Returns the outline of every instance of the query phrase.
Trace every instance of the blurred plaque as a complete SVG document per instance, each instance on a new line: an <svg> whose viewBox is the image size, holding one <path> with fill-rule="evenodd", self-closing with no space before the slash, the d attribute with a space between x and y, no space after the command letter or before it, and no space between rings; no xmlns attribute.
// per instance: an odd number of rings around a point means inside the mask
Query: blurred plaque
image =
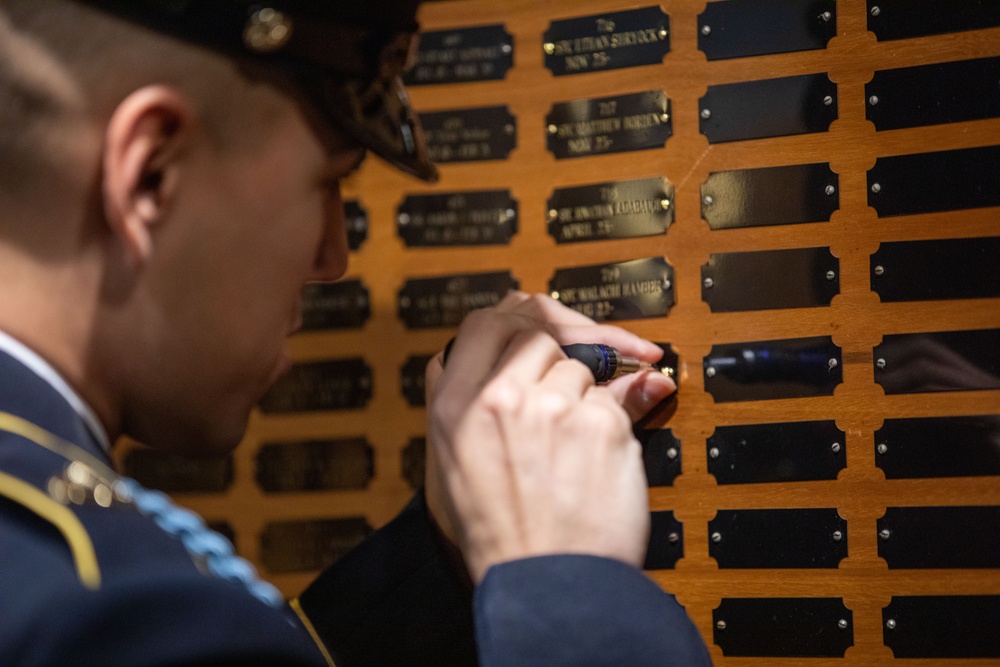
<svg viewBox="0 0 1000 667"><path fill-rule="evenodd" d="M344 203L345 214L345 223L347 230L348 247L353 251L357 251L367 238L368 230L368 221L367 212L362 208L357 200L349 200Z"/></svg>
<svg viewBox="0 0 1000 667"><path fill-rule="evenodd" d="M879 218L885 217L1000 206L1000 145L937 152L877 158L875 165L868 173L868 205L876 209Z"/></svg>
<svg viewBox="0 0 1000 667"><path fill-rule="evenodd" d="M435 355L430 354L426 355L411 355L401 369L401 383L402 393L408 404L412 407L424 407L426 402L425 389L425 370L428 363Z"/></svg>
<svg viewBox="0 0 1000 667"><path fill-rule="evenodd" d="M835 508L803 509L718 510L714 519L709 522L709 555L716 560L720 568L749 569L782 568L837 568L841 560L847 557L847 522L839 516Z"/></svg>
<svg viewBox="0 0 1000 667"><path fill-rule="evenodd" d="M829 221L833 212L839 209L839 179L827 163L810 164L715 172L711 173L701 189L702 201L702 216L713 230Z"/></svg>
<svg viewBox="0 0 1000 667"><path fill-rule="evenodd" d="M1000 117L1000 57L993 57L888 70L876 71L874 77L865 87L866 111L868 120L872 121L878 131L960 122Z"/></svg>
<svg viewBox="0 0 1000 667"><path fill-rule="evenodd" d="M761 55L823 49L836 34L836 0L731 0L727 2L709 2L698 20L698 48L705 53L708 60L716 60Z"/></svg>
<svg viewBox="0 0 1000 667"><path fill-rule="evenodd" d="M331 283L309 283L303 288L302 330L345 329L361 328L371 316L369 291L359 278Z"/></svg>
<svg viewBox="0 0 1000 667"><path fill-rule="evenodd" d="M438 163L499 160L505 160L516 145L516 120L506 106L459 109L419 114L428 145L428 153L431 160Z"/></svg>
<svg viewBox="0 0 1000 667"><path fill-rule="evenodd" d="M261 400L258 407L266 414L324 410L342 410L363 408L372 395L372 370L361 357L295 364L290 371L278 380Z"/></svg>
<svg viewBox="0 0 1000 667"><path fill-rule="evenodd" d="M713 638L725 657L818 657L843 658L847 648L853 645L853 612L845 607L841 598L723 598L720 606L713 610Z"/></svg>
<svg viewBox="0 0 1000 667"><path fill-rule="evenodd" d="M842 380L842 353L829 336L715 345L703 362L706 391L718 402L761 400L831 395Z"/></svg>
<svg viewBox="0 0 1000 667"><path fill-rule="evenodd" d="M879 556L886 561L890 569L933 569L1000 568L1000 506L960 506L956 507L888 507L885 514L877 523Z"/></svg>
<svg viewBox="0 0 1000 667"><path fill-rule="evenodd" d="M553 21L543 36L544 65L556 76L655 64L659 64L670 50L669 18L658 5L631 10Z"/></svg>
<svg viewBox="0 0 1000 667"><path fill-rule="evenodd" d="M874 347L875 381L882 386L886 394L902 394L953 391L1000 389L1000 329L884 335L881 345Z"/></svg>
<svg viewBox="0 0 1000 667"><path fill-rule="evenodd" d="M672 511L653 511L651 515L651 529L649 543L643 568L647 570L666 569L674 569L676 562L684 555L683 540L683 525L675 519Z"/></svg>
<svg viewBox="0 0 1000 667"><path fill-rule="evenodd" d="M512 198L509 190L487 190L407 196L397 210L397 231L407 247L432 246L467 246L508 244L518 228L517 202Z"/></svg>
<svg viewBox="0 0 1000 667"><path fill-rule="evenodd" d="M709 262L701 267L702 283L702 299L709 305L712 312L728 312L829 306L833 297L839 294L839 260L832 255L829 248L804 248L711 254Z"/></svg>
<svg viewBox="0 0 1000 667"><path fill-rule="evenodd" d="M547 146L557 159L562 159L656 148L662 148L672 133L669 101L662 90L595 99L587 99L555 104L546 118L547 128Z"/></svg>
<svg viewBox="0 0 1000 667"><path fill-rule="evenodd" d="M270 573L284 573L314 571L326 568L359 544L372 530L366 519L359 517L336 519L277 522L267 523L260 539L260 560Z"/></svg>
<svg viewBox="0 0 1000 667"><path fill-rule="evenodd" d="M404 76L404 81L408 86L457 83L503 79L513 63L513 38L501 24L436 31L420 32L419 43L412 68Z"/></svg>
<svg viewBox="0 0 1000 667"><path fill-rule="evenodd" d="M895 659L924 658L1000 658L1000 595L971 595L967 596L893 596L888 606L882 610L884 644L891 649Z"/></svg>
<svg viewBox="0 0 1000 667"><path fill-rule="evenodd" d="M681 472L681 447L680 442L669 429L647 429L636 432L637 438L642 446L644 466L649 487L664 486L672 486L674 480Z"/></svg>
<svg viewBox="0 0 1000 667"><path fill-rule="evenodd" d="M206 521L206 525L209 529L218 533L227 539L230 543L235 544L235 533L231 525L226 520L215 520L213 521Z"/></svg>
<svg viewBox="0 0 1000 667"><path fill-rule="evenodd" d="M468 313L479 308L495 306L508 292L518 289L518 284L509 271L475 274L464 274L422 279L408 279L398 295L398 315L410 329L445 327L456 327Z"/></svg>
<svg viewBox="0 0 1000 667"><path fill-rule="evenodd" d="M717 427L713 435L707 439L708 470L720 485L729 484L834 480L846 465L845 433L837 427L834 420L785 423L775 423Z"/></svg>
<svg viewBox="0 0 1000 667"><path fill-rule="evenodd" d="M674 187L663 178L648 178L555 189L548 203L548 232L559 244L598 240L630 238L664 234L674 219L673 205Z"/></svg>
<svg viewBox="0 0 1000 667"><path fill-rule="evenodd" d="M148 448L135 448L128 453L123 462L124 473L144 486L169 493L218 493L226 491L232 483L234 474L234 464L232 455L221 458L193 458L177 454L170 454Z"/></svg>
<svg viewBox="0 0 1000 667"><path fill-rule="evenodd" d="M551 296L566 305L597 321L639 319L666 316L674 302L673 281L673 270L662 257L616 263L561 269L557 269L549 285Z"/></svg>
<svg viewBox="0 0 1000 667"><path fill-rule="evenodd" d="M938 478L1000 475L1000 414L969 416L886 419L881 429L875 432L876 463L888 479Z"/></svg>
<svg viewBox="0 0 1000 667"><path fill-rule="evenodd" d="M868 30L874 33L879 41L883 41L950 33L1000 26L1000 4L993 0L921 0L917 2L910 0L867 0L868 10Z"/></svg>
<svg viewBox="0 0 1000 667"><path fill-rule="evenodd" d="M365 489L374 475L374 451L364 438L355 438L263 444L256 457L256 479L259 486L265 492L290 492Z"/></svg>
<svg viewBox="0 0 1000 667"><path fill-rule="evenodd" d="M715 143L823 132L827 131L833 120L837 119L837 87L825 73L709 86L707 94L700 99L700 128L711 144Z"/></svg>
<svg viewBox="0 0 1000 667"><path fill-rule="evenodd" d="M425 482L426 460L426 438L422 437L411 438L402 452L402 473L404 478L413 490L417 490L423 488Z"/></svg>
<svg viewBox="0 0 1000 667"><path fill-rule="evenodd" d="M882 302L983 298L1000 297L1000 237L987 237L893 242L883 242L871 257L871 289L878 293Z"/></svg>

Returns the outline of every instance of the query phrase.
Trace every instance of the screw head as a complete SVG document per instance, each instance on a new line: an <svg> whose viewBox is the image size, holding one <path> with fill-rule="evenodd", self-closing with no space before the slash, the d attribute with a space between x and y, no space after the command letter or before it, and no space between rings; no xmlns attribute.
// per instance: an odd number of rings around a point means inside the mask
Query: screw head
<svg viewBox="0 0 1000 667"><path fill-rule="evenodd" d="M885 369L887 364L885 359L884 358L880 358L876 360L876 366L880 369Z"/></svg>
<svg viewBox="0 0 1000 667"><path fill-rule="evenodd" d="M658 34L661 39L666 37L668 34L668 30L665 28L661 27L658 32Z"/></svg>
<svg viewBox="0 0 1000 667"><path fill-rule="evenodd" d="M834 531L832 535L833 540L838 542L842 540L843 536L842 532L838 530L839 531Z"/></svg>
<svg viewBox="0 0 1000 667"><path fill-rule="evenodd" d="M719 449L715 447L712 447L709 451L709 455L711 459L716 459L719 457L720 453Z"/></svg>
<svg viewBox="0 0 1000 667"><path fill-rule="evenodd" d="M668 198L664 198L660 200L660 204L662 210L667 210L670 208L670 201Z"/></svg>
<svg viewBox="0 0 1000 667"><path fill-rule="evenodd" d="M877 6L873 6L870 11L871 15L874 17L876 17L880 15L880 8Z"/></svg>
<svg viewBox="0 0 1000 667"><path fill-rule="evenodd" d="M825 106L832 106L833 102L833 100L832 96L827 95L829 96L825 96L823 102Z"/></svg>
<svg viewBox="0 0 1000 667"><path fill-rule="evenodd" d="M548 133L553 135L557 133L558 129L556 125L552 124L549 124L547 128Z"/></svg>
<svg viewBox="0 0 1000 667"><path fill-rule="evenodd" d="M703 197L703 201L704 205L708 206L713 204L714 202L714 198L710 195L706 195Z"/></svg>
<svg viewBox="0 0 1000 667"><path fill-rule="evenodd" d="M665 123L669 121L669 114L665 113L661 113L660 118L661 122Z"/></svg>
<svg viewBox="0 0 1000 667"><path fill-rule="evenodd" d="M831 185L827 185L824 190L825 194L831 197L834 193L835 195L836 190L835 186Z"/></svg>
<svg viewBox="0 0 1000 667"><path fill-rule="evenodd" d="M846 629L848 627L848 623L846 619L840 619L838 622L838 627L842 630Z"/></svg>
<svg viewBox="0 0 1000 667"><path fill-rule="evenodd" d="M708 119L712 116L710 109L706 108L701 110L700 115L702 119Z"/></svg>
<svg viewBox="0 0 1000 667"><path fill-rule="evenodd" d="M832 281L836 278L836 274L834 271L830 270L825 275L825 276L828 281Z"/></svg>
<svg viewBox="0 0 1000 667"><path fill-rule="evenodd" d="M558 219L558 211L554 209L550 209L548 212L548 220L550 221L554 221Z"/></svg>
<svg viewBox="0 0 1000 667"><path fill-rule="evenodd" d="M399 306L403 308L409 308L411 304L410 298L406 296L401 296L399 299Z"/></svg>
<svg viewBox="0 0 1000 667"><path fill-rule="evenodd" d="M839 453L842 449L842 445L838 442L834 442L831 446L831 451L834 453Z"/></svg>
<svg viewBox="0 0 1000 667"><path fill-rule="evenodd" d="M716 624L716 628L719 630L725 630L727 626L726 627L726 622L723 620L719 620Z"/></svg>
<svg viewBox="0 0 1000 667"><path fill-rule="evenodd" d="M876 448L878 453L883 455L887 453L888 449L887 444L883 443L879 443Z"/></svg>
<svg viewBox="0 0 1000 667"><path fill-rule="evenodd" d="M678 454L678 450L674 447L670 447L666 452L667 458L672 460L677 458Z"/></svg>
<svg viewBox="0 0 1000 667"><path fill-rule="evenodd" d="M876 194L880 193L881 189L881 188L880 184L876 182L872 184L871 188L871 192L875 194Z"/></svg>
<svg viewBox="0 0 1000 667"><path fill-rule="evenodd" d="M709 277L710 278L705 278L703 282L703 285L705 289L710 289L715 286L714 285L714 281L713 279Z"/></svg>
<svg viewBox="0 0 1000 667"><path fill-rule="evenodd" d="M506 54L507 54L511 53L513 49L511 44L503 44L501 48L502 52Z"/></svg>
<svg viewBox="0 0 1000 667"><path fill-rule="evenodd" d="M409 214L405 212L399 214L397 219L400 226L405 226L409 224L411 220Z"/></svg>
<svg viewBox="0 0 1000 667"><path fill-rule="evenodd" d="M560 297L560 293L557 291L552 291L550 294L551 298L558 300Z"/></svg>
<svg viewBox="0 0 1000 667"><path fill-rule="evenodd" d="M711 27L708 25L704 25L701 29L701 34L707 36L711 34Z"/></svg>
<svg viewBox="0 0 1000 667"><path fill-rule="evenodd" d="M712 542L717 543L721 542L722 538L721 533L717 532L713 532L715 533L712 533L711 538Z"/></svg>
<svg viewBox="0 0 1000 667"><path fill-rule="evenodd" d="M879 265L878 265L874 267L874 274L877 276L881 276L884 274L885 270L883 266Z"/></svg>
<svg viewBox="0 0 1000 667"><path fill-rule="evenodd" d="M832 369L837 367L840 363L834 358L830 358L828 362L828 368L832 370Z"/></svg>
<svg viewBox="0 0 1000 667"><path fill-rule="evenodd" d="M889 539L891 535L891 531L887 529L882 529L879 534L879 537L883 540L887 540Z"/></svg>
<svg viewBox="0 0 1000 667"><path fill-rule="evenodd" d="M871 106L875 106L879 103L879 99L877 96L873 95L869 97L868 101Z"/></svg>
<svg viewBox="0 0 1000 667"><path fill-rule="evenodd" d="M705 369L705 375L709 378L713 378L716 374L716 369L710 366Z"/></svg>
<svg viewBox="0 0 1000 667"><path fill-rule="evenodd" d="M892 630L896 628L896 621L893 619L888 619L886 622L886 628L890 630Z"/></svg>
<svg viewBox="0 0 1000 667"><path fill-rule="evenodd" d="M542 46L546 54L551 55L553 54L555 49L555 45L552 43L546 43Z"/></svg>
<svg viewBox="0 0 1000 667"><path fill-rule="evenodd" d="M675 544L679 541L680 537L678 533L676 532L672 532L668 534L668 540L671 544Z"/></svg>

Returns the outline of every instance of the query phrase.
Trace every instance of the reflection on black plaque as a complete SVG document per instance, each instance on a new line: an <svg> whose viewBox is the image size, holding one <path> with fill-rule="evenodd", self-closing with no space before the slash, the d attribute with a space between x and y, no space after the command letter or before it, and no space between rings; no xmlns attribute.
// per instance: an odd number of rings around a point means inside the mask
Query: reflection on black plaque
<svg viewBox="0 0 1000 667"><path fill-rule="evenodd" d="M124 471L127 476L134 478L142 485L169 493L218 493L227 490L232 483L234 474L234 464L232 455L222 458L194 458L143 448L137 448L130 451L124 460Z"/></svg>
<svg viewBox="0 0 1000 667"><path fill-rule="evenodd" d="M362 358L344 359L296 364L289 373L280 378L261 400L259 406L263 413L284 413L306 411L355 409L364 407L372 395L372 371Z"/></svg>
<svg viewBox="0 0 1000 667"><path fill-rule="evenodd" d="M674 302L673 281L673 269L662 257L616 263L561 269L557 269L549 284L549 289L553 298L597 321L638 319L666 316Z"/></svg>
<svg viewBox="0 0 1000 667"><path fill-rule="evenodd" d="M326 568L361 542L372 530L366 519L359 517L337 519L279 522L267 523L260 539L260 558L265 568L272 573L283 573L313 571Z"/></svg>
<svg viewBox="0 0 1000 667"><path fill-rule="evenodd" d="M842 382L842 353L840 348L833 344L831 337L806 338L714 345L710 354L703 359L705 388L717 402L760 400L832 395L836 386Z"/></svg>
<svg viewBox="0 0 1000 667"><path fill-rule="evenodd" d="M848 552L846 521L839 516L835 508L812 509L718 510L715 518L709 522L709 555L717 561L720 568L752 569L765 568L836 568Z"/></svg>
<svg viewBox="0 0 1000 667"><path fill-rule="evenodd" d="M922 0L918 3L911 0L867 0L868 10L867 16L868 30L874 33L879 41L883 41L950 33L1000 26L1000 4L992 0Z"/></svg>
<svg viewBox="0 0 1000 667"><path fill-rule="evenodd" d="M397 212L397 231L407 247L432 246L463 246L508 244L518 228L517 202L512 198L509 190L489 190L406 196Z"/></svg>
<svg viewBox="0 0 1000 667"><path fill-rule="evenodd" d="M420 32L418 49L413 67L404 75L404 81L408 86L494 80L503 79L513 62L513 39L502 24L426 32Z"/></svg>
<svg viewBox="0 0 1000 667"><path fill-rule="evenodd" d="M729 484L834 480L846 465L845 433L837 427L834 420L805 422L760 424L718 427L707 442L708 470L720 485Z"/></svg>
<svg viewBox="0 0 1000 667"><path fill-rule="evenodd" d="M303 288L302 330L341 329L361 328L370 316L369 292L360 279L354 279L330 283L310 283Z"/></svg>
<svg viewBox="0 0 1000 667"><path fill-rule="evenodd" d="M1000 568L1000 506L961 506L957 507L889 507L877 523L879 556L887 561L889 569Z"/></svg>
<svg viewBox="0 0 1000 667"><path fill-rule="evenodd" d="M674 479L681 473L681 447L680 442L669 429L647 429L636 432L637 438L642 445L643 459L648 485L652 487L661 486L672 486Z"/></svg>
<svg viewBox="0 0 1000 667"><path fill-rule="evenodd" d="M887 479L965 477L1000 475L1000 414L972 416L886 419L881 429L875 432L876 463L883 471Z"/></svg>
<svg viewBox="0 0 1000 667"><path fill-rule="evenodd" d="M885 335L881 344L874 348L875 381L883 387L886 394L900 394L933 392L1000 389L1000 329Z"/></svg>
<svg viewBox="0 0 1000 667"><path fill-rule="evenodd" d="M477 274L466 274L420 279L408 279L398 296L398 315L410 329L445 327L456 327L468 313L479 308L494 306L510 291L518 289L518 283L508 271Z"/></svg>
<svg viewBox="0 0 1000 667"><path fill-rule="evenodd" d="M410 440L402 452L402 474L412 489L417 490L424 487L426 471L426 437L415 437Z"/></svg>
<svg viewBox="0 0 1000 667"><path fill-rule="evenodd" d="M505 160L516 145L516 120L505 105L479 108L459 109L425 113L420 113L420 121L423 127L428 145L428 154L432 161L441 163L496 160Z"/></svg>
<svg viewBox="0 0 1000 667"><path fill-rule="evenodd" d="M630 67L660 63L670 50L669 31L669 18L658 5L638 9L553 21L543 37L543 49L545 56L545 65L556 76Z"/></svg>
<svg viewBox="0 0 1000 667"><path fill-rule="evenodd" d="M701 189L702 201L702 216L712 229L725 229L829 221L832 213L839 208L839 179L826 162L811 164L737 170L711 173Z"/></svg>
<svg viewBox="0 0 1000 667"><path fill-rule="evenodd" d="M676 562L684 555L683 544L683 525L675 519L672 511L653 511L651 515L651 527L650 538L643 569L651 570L660 569L674 569Z"/></svg>
<svg viewBox="0 0 1000 667"><path fill-rule="evenodd" d="M365 489L374 475L374 451L364 438L356 438L263 444L256 457L256 481L264 492L287 492Z"/></svg>
<svg viewBox="0 0 1000 667"><path fill-rule="evenodd" d="M669 101L663 91L651 91L640 93L595 99L587 99L555 104L546 118L547 128L547 146L557 159L562 159L656 148L662 148L672 132Z"/></svg>
<svg viewBox="0 0 1000 667"><path fill-rule="evenodd" d="M1000 296L1000 237L943 239L916 241L883 242L871 257L871 289L878 293L882 302L914 301L925 300L990 298Z"/></svg>
<svg viewBox="0 0 1000 667"><path fill-rule="evenodd" d="M836 34L836 0L730 0L726 2L709 2L698 20L698 47L705 53L708 60L715 60L760 55L823 49Z"/></svg>
<svg viewBox="0 0 1000 667"><path fill-rule="evenodd" d="M408 404L413 407L424 407L426 402L425 389L425 368L434 355L414 355L409 357L401 370L401 383L402 393Z"/></svg>
<svg viewBox="0 0 1000 667"><path fill-rule="evenodd" d="M714 643L719 646L726 657L819 657L842 658L849 647L853 645L853 612L845 607L841 598L725 598L713 612L713 631Z"/></svg>
<svg viewBox="0 0 1000 667"><path fill-rule="evenodd" d="M368 221L367 212L362 208L357 200L349 200L344 202L345 220L349 248L353 251L358 250L362 244L367 239L368 229Z"/></svg>
<svg viewBox="0 0 1000 667"><path fill-rule="evenodd" d="M556 189L548 202L548 232L559 244L596 240L630 238L663 234L674 220L673 204L674 187L663 178L648 178Z"/></svg>
<svg viewBox="0 0 1000 667"><path fill-rule="evenodd" d="M837 87L825 73L709 86L707 94L700 99L700 129L711 143L716 143L821 132L825 132L837 117Z"/></svg>
<svg viewBox="0 0 1000 667"><path fill-rule="evenodd" d="M701 267L702 281L702 297L713 312L730 312L827 306L839 292L839 260L833 256L828 248L798 248L794 249L723 253L710 254L709 262Z"/></svg>
<svg viewBox="0 0 1000 667"><path fill-rule="evenodd" d="M882 610L884 644L890 647L895 659L944 658L1000 658L1000 596L996 595L971 595L967 596L893 596L889 605Z"/></svg>

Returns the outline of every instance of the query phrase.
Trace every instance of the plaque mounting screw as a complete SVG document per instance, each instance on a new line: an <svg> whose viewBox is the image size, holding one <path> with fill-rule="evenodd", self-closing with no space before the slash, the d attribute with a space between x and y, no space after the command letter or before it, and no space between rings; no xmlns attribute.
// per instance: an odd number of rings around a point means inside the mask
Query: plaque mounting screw
<svg viewBox="0 0 1000 667"><path fill-rule="evenodd" d="M878 184L877 182L872 184L871 188L871 192L875 194L877 194L881 191L881 187L879 183Z"/></svg>
<svg viewBox="0 0 1000 667"><path fill-rule="evenodd" d="M671 544L675 544L680 541L679 540L680 538L677 532L672 532L668 534L668 540Z"/></svg>
<svg viewBox="0 0 1000 667"><path fill-rule="evenodd" d="M871 106L876 106L879 102L879 98L875 95L871 95L873 96L870 96L868 101Z"/></svg>
<svg viewBox="0 0 1000 667"><path fill-rule="evenodd" d="M670 201L668 198L664 198L660 200L660 205L663 210L668 210L670 207Z"/></svg>
<svg viewBox="0 0 1000 667"><path fill-rule="evenodd" d="M669 114L664 112L665 113L661 113L660 120L665 123L669 121Z"/></svg>
<svg viewBox="0 0 1000 667"><path fill-rule="evenodd" d="M709 277L704 279L703 284L705 289L711 289L714 285L714 281L713 279Z"/></svg>
<svg viewBox="0 0 1000 667"><path fill-rule="evenodd" d="M502 52L506 54L508 54L512 52L512 46L509 44L503 44L501 48Z"/></svg>
<svg viewBox="0 0 1000 667"><path fill-rule="evenodd" d="M831 196L836 193L836 188L832 185L827 185L824 191L826 195Z"/></svg>
<svg viewBox="0 0 1000 667"><path fill-rule="evenodd" d="M506 134L509 135L513 135L515 131L515 128L513 124L507 124L504 129Z"/></svg>
<svg viewBox="0 0 1000 667"><path fill-rule="evenodd" d="M550 209L548 212L548 217L549 221L556 221L558 218L558 211L554 209Z"/></svg>
<svg viewBox="0 0 1000 667"><path fill-rule="evenodd" d="M831 270L827 272L825 276L828 281L833 281L836 277L836 273Z"/></svg>
<svg viewBox="0 0 1000 667"><path fill-rule="evenodd" d="M700 115L702 119L708 119L712 116L710 109L706 108L701 110Z"/></svg>
<svg viewBox="0 0 1000 667"><path fill-rule="evenodd" d="M882 529L879 534L879 537L883 540L887 540L891 537L891 532L887 529Z"/></svg>
<svg viewBox="0 0 1000 667"><path fill-rule="evenodd" d="M411 304L411 300L406 296L402 296L399 300L400 307L405 308L409 308Z"/></svg>
<svg viewBox="0 0 1000 667"><path fill-rule="evenodd" d="M843 536L842 532L838 530L833 532L832 537L834 541L838 541L838 542L842 540Z"/></svg>
<svg viewBox="0 0 1000 667"><path fill-rule="evenodd" d="M824 22L828 22L832 17L832 13L828 11L821 13L820 17Z"/></svg>
<svg viewBox="0 0 1000 667"><path fill-rule="evenodd" d="M662 283L665 290L667 290L671 289L672 285L672 283L670 279L665 278Z"/></svg>
<svg viewBox="0 0 1000 667"><path fill-rule="evenodd" d="M715 459L719 457L720 453L718 448L714 447L713 447L709 450L709 454L710 458Z"/></svg>
<svg viewBox="0 0 1000 667"><path fill-rule="evenodd" d="M508 219L512 219L516 217L516 212L514 209L510 208L505 211L506 218Z"/></svg>
<svg viewBox="0 0 1000 667"><path fill-rule="evenodd" d="M877 6L873 6L870 11L871 15L874 17L876 17L880 15L880 8Z"/></svg>
<svg viewBox="0 0 1000 667"><path fill-rule="evenodd" d="M883 443L879 443L877 447L877 452L882 455L886 454L888 450L887 444Z"/></svg>
<svg viewBox="0 0 1000 667"><path fill-rule="evenodd" d="M410 217L408 213L403 212L398 215L398 221L399 225L404 226L408 225L411 221Z"/></svg>
<svg viewBox="0 0 1000 667"><path fill-rule="evenodd" d="M703 199L703 203L707 206L711 206L714 202L714 198L710 195L705 195Z"/></svg>
<svg viewBox="0 0 1000 667"><path fill-rule="evenodd" d="M726 623L724 620L721 620L717 621L716 626L718 630L725 630L726 628Z"/></svg>
<svg viewBox="0 0 1000 667"><path fill-rule="evenodd" d="M546 54L551 55L553 54L555 49L555 45L552 43L545 43L543 48Z"/></svg>
<svg viewBox="0 0 1000 667"><path fill-rule="evenodd" d="M832 370L833 369L837 367L839 365L837 359L833 358L830 358L828 362L828 368Z"/></svg>
<svg viewBox="0 0 1000 667"><path fill-rule="evenodd" d="M825 106L832 106L833 102L833 100L832 96L827 95L826 97L825 95L823 102Z"/></svg>
<svg viewBox="0 0 1000 667"><path fill-rule="evenodd" d="M721 542L722 538L721 533L717 532L713 532L715 533L712 533L711 538L712 542L717 543Z"/></svg>
<svg viewBox="0 0 1000 667"><path fill-rule="evenodd" d="M561 294L557 291L552 291L550 294L551 298L556 299L554 300L559 300Z"/></svg>
<svg viewBox="0 0 1000 667"><path fill-rule="evenodd" d="M668 34L668 32L666 28L661 27L658 32L658 34L661 39L666 37Z"/></svg>
<svg viewBox="0 0 1000 667"><path fill-rule="evenodd" d="M705 369L705 375L710 378L714 377L716 374L716 369L710 366Z"/></svg>
<svg viewBox="0 0 1000 667"><path fill-rule="evenodd" d="M834 453L838 453L841 451L842 447L840 443L838 442L834 442L831 446L831 451Z"/></svg>
<svg viewBox="0 0 1000 667"><path fill-rule="evenodd" d="M704 25L701 29L701 34L707 36L711 34L711 27L708 25Z"/></svg>
<svg viewBox="0 0 1000 667"><path fill-rule="evenodd" d="M838 627L842 630L847 629L848 625L848 623L846 619L840 619L838 622Z"/></svg>
<svg viewBox="0 0 1000 667"><path fill-rule="evenodd" d="M893 619L888 619L886 622L886 628L890 630L892 630L896 628L896 621Z"/></svg>
<svg viewBox="0 0 1000 667"><path fill-rule="evenodd" d="M666 452L667 458L672 460L676 458L678 454L678 450L674 447L670 447Z"/></svg>
<svg viewBox="0 0 1000 667"><path fill-rule="evenodd" d="M884 369L886 366L886 361L884 358L880 358L876 360L876 366L880 369Z"/></svg>
<svg viewBox="0 0 1000 667"><path fill-rule="evenodd" d="M878 265L874 267L874 274L877 276L881 276L883 275L885 271L883 266L879 265Z"/></svg>
<svg viewBox="0 0 1000 667"><path fill-rule="evenodd" d="M557 126L553 124L549 124L547 128L549 134L555 134L559 131L558 130Z"/></svg>

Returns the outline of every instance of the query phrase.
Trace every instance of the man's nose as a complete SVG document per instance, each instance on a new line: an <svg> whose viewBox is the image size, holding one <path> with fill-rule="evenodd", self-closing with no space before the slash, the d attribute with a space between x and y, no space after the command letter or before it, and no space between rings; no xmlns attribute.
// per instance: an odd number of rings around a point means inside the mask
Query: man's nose
<svg viewBox="0 0 1000 667"><path fill-rule="evenodd" d="M339 183L330 186L324 201L324 226L317 250L309 280L314 281L330 281L337 280L346 272L348 251L347 246L344 206L340 191Z"/></svg>

